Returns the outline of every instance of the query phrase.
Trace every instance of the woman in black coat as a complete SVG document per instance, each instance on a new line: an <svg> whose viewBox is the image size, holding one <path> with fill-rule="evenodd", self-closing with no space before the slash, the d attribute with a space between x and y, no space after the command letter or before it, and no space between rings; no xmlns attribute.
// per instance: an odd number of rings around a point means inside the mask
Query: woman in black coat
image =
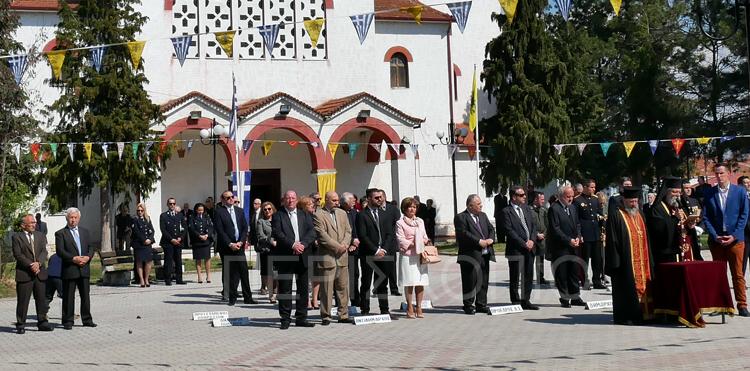
<svg viewBox="0 0 750 371"><path fill-rule="evenodd" d="M198 278L198 283L202 283L201 270L201 264L205 268L206 274L206 282L211 284L210 273L210 268L211 264L210 259L210 252L213 241L214 228L212 220L205 211L205 206L201 203L197 203L194 208L194 212L191 216L188 222L188 229L190 236L190 241L193 254L193 258L196 262L196 266Z"/></svg>
<svg viewBox="0 0 750 371"><path fill-rule="evenodd" d="M154 233L154 228L148 214L144 203L139 203L136 208L136 217L133 219L131 229L132 233L131 238L131 245L134 255L136 264L136 268L141 287L150 287L149 278L150 272L153 265L153 257L152 246L155 240Z"/></svg>

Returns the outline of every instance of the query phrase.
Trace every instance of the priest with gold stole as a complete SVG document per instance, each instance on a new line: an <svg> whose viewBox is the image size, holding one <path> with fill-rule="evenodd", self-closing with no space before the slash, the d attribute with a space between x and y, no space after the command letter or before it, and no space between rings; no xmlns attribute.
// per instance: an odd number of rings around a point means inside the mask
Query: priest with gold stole
<svg viewBox="0 0 750 371"><path fill-rule="evenodd" d="M605 273L611 277L614 321L617 324L641 324L645 320L651 319L653 311L650 288L653 275L653 259L649 246L649 241L644 217L638 208L640 188L634 187L626 187L623 191L623 204L616 208L610 208L607 220L606 233Z"/></svg>

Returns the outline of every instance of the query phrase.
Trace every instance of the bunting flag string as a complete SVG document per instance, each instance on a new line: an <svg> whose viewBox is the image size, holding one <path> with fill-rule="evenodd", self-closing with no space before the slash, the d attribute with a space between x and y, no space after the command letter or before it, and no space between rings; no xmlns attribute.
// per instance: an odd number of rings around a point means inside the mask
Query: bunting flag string
<svg viewBox="0 0 750 371"><path fill-rule="evenodd" d="M374 13L365 14L350 16L350 18L356 31L361 45L363 44L367 36L370 27L374 18Z"/></svg>
<svg viewBox="0 0 750 371"><path fill-rule="evenodd" d="M609 150L612 144L611 142L606 142L604 143L600 143L600 146L605 157L606 157Z"/></svg>
<svg viewBox="0 0 750 371"><path fill-rule="evenodd" d="M270 25L266 25L259 27L259 31L264 41L266 49L271 57L277 39L280 27L280 24L274 24Z"/></svg>
<svg viewBox="0 0 750 371"><path fill-rule="evenodd" d="M472 3L471 1L462 1L464 2L449 3L447 5L451 13L456 21L458 27L461 33L464 33L465 28L468 21L468 18Z"/></svg>
<svg viewBox="0 0 750 371"><path fill-rule="evenodd" d="M499 0L499 2L506 15L508 23L508 24L512 24L515 14L518 3L518 0Z"/></svg>
<svg viewBox="0 0 750 371"><path fill-rule="evenodd" d="M556 0L557 5L561 15L566 22L569 21L569 16L572 3L572 0Z"/></svg>
<svg viewBox="0 0 750 371"><path fill-rule="evenodd" d="M90 142L86 142L88 143L84 143L84 148L87 159L89 161L91 160L92 150L92 143Z"/></svg>
<svg viewBox="0 0 750 371"><path fill-rule="evenodd" d="M558 155L562 153L563 145L557 144L555 144L554 147L555 150Z"/></svg>
<svg viewBox="0 0 750 371"><path fill-rule="evenodd" d="M187 35L183 36L172 37L171 39L175 52L175 56L176 56L181 66L183 66L188 54L191 42L192 42L192 35Z"/></svg>
<svg viewBox="0 0 750 371"><path fill-rule="evenodd" d="M610 0L610 2L617 17L618 15L619 17L620 8L621 10L622 0Z"/></svg>
<svg viewBox="0 0 750 371"><path fill-rule="evenodd" d="M356 153L359 147L359 144L355 143L349 143L348 146L350 159L354 159L356 155Z"/></svg>
<svg viewBox="0 0 750 371"><path fill-rule="evenodd" d="M318 42L322 29L325 24L325 18L315 18L317 19L306 20L303 22L305 30L306 30L311 40L311 44L313 48L317 47Z"/></svg>
<svg viewBox="0 0 750 371"><path fill-rule="evenodd" d="M16 55L18 56L13 56L9 58L9 65L18 86L21 84L22 78L25 71L28 66L28 56L24 55Z"/></svg>
<svg viewBox="0 0 750 371"><path fill-rule="evenodd" d="M58 50L56 51L46 52L46 56L51 67L53 72L53 76L56 80L60 80L61 75L62 67L65 57L65 50Z"/></svg>
<svg viewBox="0 0 750 371"><path fill-rule="evenodd" d="M631 153L637 142L633 141L627 141L629 142L624 142L623 144L625 148L626 153L626 157L630 158Z"/></svg>
<svg viewBox="0 0 750 371"><path fill-rule="evenodd" d="M106 46L99 46L92 49L91 50L91 57L92 65L98 74L99 73L100 73L102 65L103 59L104 54L106 50Z"/></svg>
<svg viewBox="0 0 750 371"><path fill-rule="evenodd" d="M235 30L225 31L215 32L215 36L216 40L229 58L233 58L233 42L235 35L237 31Z"/></svg>
<svg viewBox="0 0 750 371"><path fill-rule="evenodd" d="M660 142L670 142L676 154L679 154L686 143L693 141L699 145L708 145L713 140L718 140L722 143L733 140L737 138L750 138L750 135L734 135L732 136L698 137L686 138L661 139L653 140L644 140L617 142L604 142L582 143L575 143L555 144L551 145L557 149L559 145L563 147L570 146L575 146L578 148L579 156L583 154L585 148L590 145L597 145L601 147L603 152L606 154L612 144L621 144L625 147L626 155L629 157L634 147L639 143L646 143L649 145L652 155L654 155L658 147Z"/></svg>
<svg viewBox="0 0 750 371"><path fill-rule="evenodd" d="M417 6L403 7L399 11L410 14L414 17L415 21L418 25L421 25L421 19L424 7L421 5L415 5Z"/></svg>
<svg viewBox="0 0 750 371"><path fill-rule="evenodd" d="M133 41L126 44L130 52L131 59L133 66L134 71L138 70L140 63L143 51L145 47L146 41Z"/></svg>

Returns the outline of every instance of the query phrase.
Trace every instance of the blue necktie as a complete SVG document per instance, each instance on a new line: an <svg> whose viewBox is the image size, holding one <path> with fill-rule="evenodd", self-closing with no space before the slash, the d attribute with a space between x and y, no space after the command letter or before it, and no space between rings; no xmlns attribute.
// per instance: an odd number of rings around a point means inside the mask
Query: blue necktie
<svg viewBox="0 0 750 371"><path fill-rule="evenodd" d="M74 238L79 254L79 256L82 255L80 238L77 227L72 229L71 230L72 234Z"/></svg>

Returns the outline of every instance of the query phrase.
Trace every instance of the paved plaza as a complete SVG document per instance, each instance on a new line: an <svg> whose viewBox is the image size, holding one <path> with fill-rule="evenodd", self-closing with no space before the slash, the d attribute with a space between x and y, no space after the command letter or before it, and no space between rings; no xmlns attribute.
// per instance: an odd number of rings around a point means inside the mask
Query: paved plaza
<svg viewBox="0 0 750 371"><path fill-rule="evenodd" d="M721 370L746 369L746 351L750 337L750 320L738 317L727 318L727 324L721 324L721 317L706 317L707 328L693 329L675 325L631 327L612 325L611 311L589 311L582 308L561 308L554 288L535 288L532 301L542 306L541 310L507 315L466 315L461 311L459 270L454 257L446 257L443 263L431 268L429 297L437 308L426 312L426 319L409 320L396 310L403 299L390 296L391 307L402 319L391 323L358 326L333 323L327 327L279 329L276 306L269 304L267 298L260 298L260 304L230 307L219 301L219 276L214 274L212 284L197 284L195 278L186 286L153 285L149 290L136 287L92 287L92 313L98 328L81 328L79 318L71 332L58 327L51 333L38 333L32 316L25 335L14 334L15 299L0 300L0 368L5 369L209 369L416 369L471 370L495 369L582 370L618 369L623 370ZM493 264L489 295L491 306L509 304L507 263L504 257L498 257L498 264ZM251 317L251 326L212 328L209 321L191 321L193 311L229 310L230 317ZM605 290L583 291L584 300L605 300L611 298ZM50 307L51 322L59 327L61 301L57 297ZM259 288L258 272L253 270L251 277L253 289ZM319 324L318 314L310 318Z"/></svg>

